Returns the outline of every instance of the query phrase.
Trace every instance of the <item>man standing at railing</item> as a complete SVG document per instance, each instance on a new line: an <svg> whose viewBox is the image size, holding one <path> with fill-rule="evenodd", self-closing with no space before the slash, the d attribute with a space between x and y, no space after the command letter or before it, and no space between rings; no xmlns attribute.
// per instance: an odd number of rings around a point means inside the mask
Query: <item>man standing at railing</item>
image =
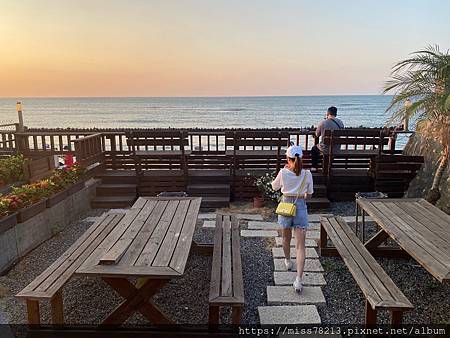
<svg viewBox="0 0 450 338"><path fill-rule="evenodd" d="M328 108L325 119L318 124L315 134L316 134L316 137L320 137L320 143L314 146L311 150L312 171L317 171L318 166L319 164L320 156L324 153L328 152L328 146L324 144L324 138L325 130L329 130L342 129L344 128L344 124L341 120L337 118L337 108L333 106Z"/></svg>

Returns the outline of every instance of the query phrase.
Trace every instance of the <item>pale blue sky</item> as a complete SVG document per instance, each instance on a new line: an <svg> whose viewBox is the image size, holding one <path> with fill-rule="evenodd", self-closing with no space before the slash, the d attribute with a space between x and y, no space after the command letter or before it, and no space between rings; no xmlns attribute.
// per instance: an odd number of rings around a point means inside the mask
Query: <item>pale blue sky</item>
<svg viewBox="0 0 450 338"><path fill-rule="evenodd" d="M0 42L2 49L0 56L0 96L189 96L246 95L379 94L393 64L413 51L431 44L439 44L443 50L450 48L450 1L439 0L362 0L271 1L267 0L216 1L212 0L157 1L145 0L86 0L72 1L56 0L24 1L0 0Z"/></svg>

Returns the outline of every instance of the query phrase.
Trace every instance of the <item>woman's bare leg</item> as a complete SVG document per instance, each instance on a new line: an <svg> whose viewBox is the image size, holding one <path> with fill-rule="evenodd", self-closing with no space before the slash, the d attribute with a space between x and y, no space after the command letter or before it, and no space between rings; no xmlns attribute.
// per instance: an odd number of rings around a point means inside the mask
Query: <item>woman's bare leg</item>
<svg viewBox="0 0 450 338"><path fill-rule="evenodd" d="M300 279L302 277L304 268L305 260L305 245L306 229L299 228L295 228L296 248L296 257L297 271L297 275Z"/></svg>
<svg viewBox="0 0 450 338"><path fill-rule="evenodd" d="M290 252L290 244L292 236L292 229L290 228L282 228L283 245L283 249L284 253L286 259L289 260L291 259Z"/></svg>

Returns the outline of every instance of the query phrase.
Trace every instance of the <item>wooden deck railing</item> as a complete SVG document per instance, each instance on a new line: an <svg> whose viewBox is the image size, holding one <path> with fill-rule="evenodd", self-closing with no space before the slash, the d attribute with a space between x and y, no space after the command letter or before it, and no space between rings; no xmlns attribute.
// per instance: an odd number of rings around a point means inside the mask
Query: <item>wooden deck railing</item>
<svg viewBox="0 0 450 338"><path fill-rule="evenodd" d="M104 155L105 151L104 150L103 136L101 133L97 133L76 139L71 141L74 144L75 156L77 162L86 167L98 163L103 163Z"/></svg>
<svg viewBox="0 0 450 338"><path fill-rule="evenodd" d="M175 131L182 131L187 135L188 143L185 148L189 153L188 169L198 169L206 167L212 169L225 169L231 167L230 155L235 148L234 135L239 135L239 139L243 140L243 135L254 140L240 143L239 150L275 150L278 146L278 142L272 142L274 134L282 133L284 138L302 146L305 152L305 162L309 161L308 157L310 149L318 142L313 129L296 129L292 128L280 129L124 129L29 129L22 133L11 132L10 136L0 136L8 139L20 153L32 158L53 155L61 155L78 152L78 157L87 163L94 161L102 160L106 168L119 170L136 169L131 149L127 144L126 133L132 130L141 131L171 134ZM247 165L269 170L276 169L280 161L261 161L257 159L248 160ZM392 141L390 147L394 153L398 153L402 150L395 150L395 134L391 132Z"/></svg>

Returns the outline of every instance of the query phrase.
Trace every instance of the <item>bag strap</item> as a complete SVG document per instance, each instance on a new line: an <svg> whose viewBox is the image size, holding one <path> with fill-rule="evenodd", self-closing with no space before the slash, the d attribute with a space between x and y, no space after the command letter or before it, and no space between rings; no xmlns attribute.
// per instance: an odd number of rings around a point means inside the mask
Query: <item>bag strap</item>
<svg viewBox="0 0 450 338"><path fill-rule="evenodd" d="M335 123L338 127L340 129L342 129L342 127L337 121L332 118L331 117L331 121Z"/></svg>
<svg viewBox="0 0 450 338"><path fill-rule="evenodd" d="M295 204L297 201L301 191L303 190L306 180L307 173L305 169L304 171L304 176L301 184L296 196L296 198L294 202Z"/></svg>

